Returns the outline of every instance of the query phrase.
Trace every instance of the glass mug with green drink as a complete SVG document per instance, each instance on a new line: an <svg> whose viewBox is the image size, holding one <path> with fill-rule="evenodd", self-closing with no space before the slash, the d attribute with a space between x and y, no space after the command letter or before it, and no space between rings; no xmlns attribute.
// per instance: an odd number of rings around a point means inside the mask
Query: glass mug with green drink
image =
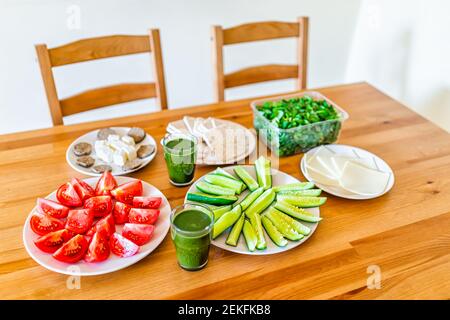
<svg viewBox="0 0 450 320"><path fill-rule="evenodd" d="M175 133L177 134L167 134L161 142L164 150L164 155L169 175L170 182L176 186L185 186L191 184L194 178L197 147L197 138L189 134Z"/></svg>
<svg viewBox="0 0 450 320"><path fill-rule="evenodd" d="M171 236L175 246L178 263L183 269L191 271L198 270L206 266L208 259L211 236L214 220L213 213L208 207L197 204L186 203L173 209L171 216Z"/></svg>

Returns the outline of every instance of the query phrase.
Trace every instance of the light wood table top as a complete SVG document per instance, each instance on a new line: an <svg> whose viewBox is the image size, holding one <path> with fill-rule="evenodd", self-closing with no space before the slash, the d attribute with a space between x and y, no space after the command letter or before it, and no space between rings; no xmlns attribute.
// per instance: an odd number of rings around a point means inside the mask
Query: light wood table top
<svg viewBox="0 0 450 320"><path fill-rule="evenodd" d="M0 290L2 299L151 299L158 298L181 299L211 298L240 299L370 299L450 298L450 135L436 126L366 83L359 83L320 89L319 90L347 111L351 117L344 125L338 142L367 149L384 159L394 170L396 183L389 193L377 199L362 201L347 200L331 196L320 211L324 219L312 237L300 247L274 256L254 256L240 255L212 248L208 266L200 272L187 272L178 267L172 242L169 237L150 255L139 263L115 273L81 279L81 289L70 289L66 287L67 276L48 271L29 257L22 243L22 226L37 197L45 196L73 176L83 177L66 164L65 152L70 143L81 134L102 126L141 126L158 141L163 136L167 123L185 115L222 118L238 122L249 128L253 127L249 100L170 110L149 114L0 136ZM175 188L169 182L161 149L158 145L158 154L148 166L132 175L155 185L167 196L172 206L180 205L188 188ZM280 170L303 180L299 165L302 154L280 159ZM381 289L367 289L367 280L374 265L381 270ZM196 172L196 178L213 169L213 167L199 167Z"/></svg>

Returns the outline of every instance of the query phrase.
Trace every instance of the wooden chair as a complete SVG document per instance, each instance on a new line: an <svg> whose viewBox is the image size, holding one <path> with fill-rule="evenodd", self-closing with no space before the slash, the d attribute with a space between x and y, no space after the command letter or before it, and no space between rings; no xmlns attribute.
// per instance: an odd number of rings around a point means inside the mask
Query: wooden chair
<svg viewBox="0 0 450 320"><path fill-rule="evenodd" d="M107 106L148 98L156 98L157 104L161 109L167 109L167 102L162 55L159 33L159 29L150 29L148 35L117 35L85 39L50 49L44 44L35 45L53 123L55 125L63 124L63 117L82 112ZM86 91L64 99L60 100L57 93L53 75L52 68L74 63L119 56L142 53L151 52L155 76L155 82L149 83L125 83L98 88Z"/></svg>
<svg viewBox="0 0 450 320"><path fill-rule="evenodd" d="M299 17L297 22L262 22L245 24L223 30L221 26L212 26L212 32L213 54L213 61L215 72L215 97L216 101L224 101L225 97L225 89L255 83L276 80L294 78L298 78L298 89L302 89L306 88L307 70L308 30L308 17ZM271 64L246 68L228 74L224 74L223 60L223 46L247 42L283 38L288 38L293 37L297 38L298 65L293 65Z"/></svg>

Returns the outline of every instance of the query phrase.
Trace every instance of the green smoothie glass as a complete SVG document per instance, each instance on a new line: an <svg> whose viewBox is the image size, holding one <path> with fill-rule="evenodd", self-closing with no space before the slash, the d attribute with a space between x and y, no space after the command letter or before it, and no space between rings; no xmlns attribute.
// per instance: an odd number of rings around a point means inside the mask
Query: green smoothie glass
<svg viewBox="0 0 450 320"><path fill-rule="evenodd" d="M164 155L169 175L170 182L176 186L185 186L191 184L194 178L197 146L197 138L189 134L175 133L177 134L167 134L161 142L164 150Z"/></svg>
<svg viewBox="0 0 450 320"><path fill-rule="evenodd" d="M171 236L175 246L178 263L185 270L193 271L201 269L207 264L212 231L214 220L212 211L207 207L202 205L186 203L173 209L171 215Z"/></svg>

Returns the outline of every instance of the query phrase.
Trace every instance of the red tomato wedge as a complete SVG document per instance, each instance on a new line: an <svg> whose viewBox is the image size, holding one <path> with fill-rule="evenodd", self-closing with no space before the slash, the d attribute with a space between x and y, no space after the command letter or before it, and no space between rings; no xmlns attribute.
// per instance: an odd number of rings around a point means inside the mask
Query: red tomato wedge
<svg viewBox="0 0 450 320"><path fill-rule="evenodd" d="M146 224L154 224L158 218L160 211L156 209L145 209L133 208L130 210L129 217L129 223Z"/></svg>
<svg viewBox="0 0 450 320"><path fill-rule="evenodd" d="M64 229L64 223L59 220L38 212L35 212L30 219L30 224L31 228L36 234L41 235L39 236L45 235L51 232L59 230Z"/></svg>
<svg viewBox="0 0 450 320"><path fill-rule="evenodd" d="M76 235L71 239L67 242L53 254L54 258L62 262L69 263L73 263L77 262L83 258L87 250L89 245L87 239L82 235Z"/></svg>
<svg viewBox="0 0 450 320"><path fill-rule="evenodd" d="M110 256L110 251L109 238L104 233L96 232L93 237L90 243L86 254L84 258L85 262L100 262L105 260Z"/></svg>
<svg viewBox="0 0 450 320"><path fill-rule="evenodd" d="M111 195L118 201L126 203L131 205L133 202L133 198L137 196L141 196L143 191L142 182L139 180L135 180L130 182L122 184L113 190L111 191Z"/></svg>
<svg viewBox="0 0 450 320"><path fill-rule="evenodd" d="M63 218L67 217L69 210L69 208L61 204L51 200L41 198L37 198L37 208L40 213L46 214L52 217L57 218Z"/></svg>
<svg viewBox="0 0 450 320"><path fill-rule="evenodd" d="M34 242L37 247L44 252L49 253L53 253L61 247L62 245L73 237L73 233L65 229L52 232L40 237L36 240Z"/></svg>
<svg viewBox="0 0 450 320"><path fill-rule="evenodd" d="M71 182L82 201L83 202L88 199L94 196L95 196L95 191L90 185L83 181L77 178L72 178Z"/></svg>
<svg viewBox="0 0 450 320"><path fill-rule="evenodd" d="M103 217L111 213L113 207L112 200L111 196L97 196L89 198L85 201L84 206L85 209L89 209L93 211L94 217L98 218L99 217Z"/></svg>
<svg viewBox="0 0 450 320"><path fill-rule="evenodd" d="M133 207L138 208L154 209L158 209L161 205L162 199L161 197L144 197L138 196L133 198Z"/></svg>
<svg viewBox="0 0 450 320"><path fill-rule="evenodd" d="M88 209L79 209L75 210L70 210L68 216L65 228L77 234L83 234L87 232L92 225L94 216L92 211Z"/></svg>
<svg viewBox="0 0 450 320"><path fill-rule="evenodd" d="M86 234L86 236L92 236L96 233L101 233L105 235L108 239L115 231L115 223L112 214L110 214L96 222Z"/></svg>
<svg viewBox="0 0 450 320"><path fill-rule="evenodd" d="M82 205L82 201L72 184L68 182L59 187L56 194L57 200L62 204L69 207L77 207Z"/></svg>
<svg viewBox="0 0 450 320"><path fill-rule="evenodd" d="M117 187L117 183L111 172L107 171L105 171L97 182L95 190L96 195L110 195L110 192Z"/></svg>
<svg viewBox="0 0 450 320"><path fill-rule="evenodd" d="M138 252L139 248L139 246L117 233L115 233L111 236L110 241L110 248L113 253L121 257L128 257L132 256Z"/></svg>
<svg viewBox="0 0 450 320"><path fill-rule="evenodd" d="M149 242L153 234L155 227L152 225L144 224L126 223L123 228L122 231L122 235L136 244L140 246L140 245L144 245L145 243Z"/></svg>
<svg viewBox="0 0 450 320"><path fill-rule="evenodd" d="M114 220L116 224L120 224L127 223L129 220L129 213L132 207L124 203L123 203L116 201L114 207L113 214Z"/></svg>

